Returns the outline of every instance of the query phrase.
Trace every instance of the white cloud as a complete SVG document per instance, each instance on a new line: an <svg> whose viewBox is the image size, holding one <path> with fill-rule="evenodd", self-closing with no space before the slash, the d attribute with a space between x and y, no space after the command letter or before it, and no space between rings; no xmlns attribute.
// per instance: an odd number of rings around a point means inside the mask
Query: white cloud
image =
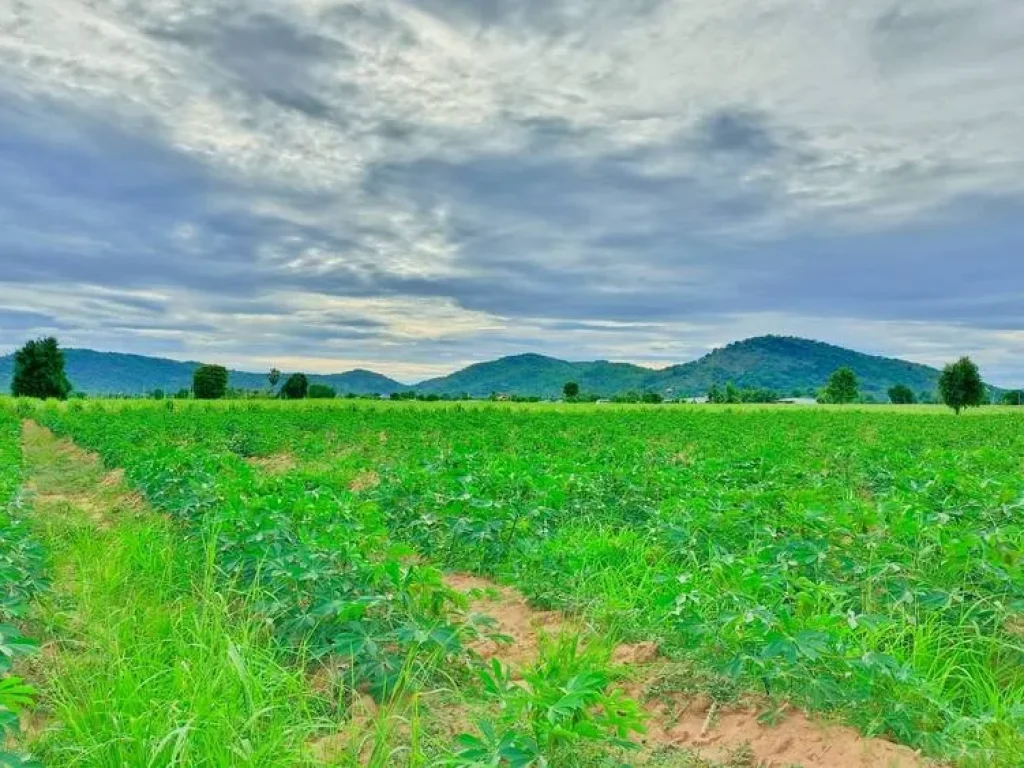
<svg viewBox="0 0 1024 768"><path fill-rule="evenodd" d="M174 297L140 314L123 313L116 333L157 349L236 354L225 337L265 349L329 329L330 314L343 308L378 325L337 337L336 345L381 368L415 370L531 347L559 354L673 362L750 331L799 331L936 362L964 340L1006 375L1024 371L1004 350L1019 350L1024 314L994 316L1016 296L979 282L978 307L952 307L949 300L965 283L957 269L928 271L928 296L881 302L875 294L890 286L865 282L862 314L844 272L851 257L878 271L886 260L870 252L843 256L834 280L814 283L815 303L800 295L803 270L821 271L822 252L800 238L853 238L937 227L950 215L965 216L964 228L988 226L964 213L963 200L989 199L1014 208L1024 200L1024 6L1014 0L720 0L714 3L473 0L209 0L0 0L0 90L13 104L66 106L70 121L81 120L148 142L167 156L152 170L100 143L96 163L159 187L175 157L190 165L171 202L188 198L163 218L132 221L133 187L115 190L121 198L97 200L24 152L4 181L1 246L33 254L40 277L0 283L3 305L65 318L88 343L117 345L102 291ZM81 126L28 116L22 131L61 147L82 147ZM246 301L280 299L266 321L217 309L225 290ZM894 279L915 282L932 244L910 240ZM635 323L615 331L544 330L564 318ZM39 288L91 300L87 310L57 306ZM999 253L1002 282L1024 281L1024 266ZM90 279L68 254L97 263ZM778 287L773 270L786 270L793 287ZM33 168L58 180L49 186L37 183ZM785 290L793 291L793 312L781 311Z"/></svg>

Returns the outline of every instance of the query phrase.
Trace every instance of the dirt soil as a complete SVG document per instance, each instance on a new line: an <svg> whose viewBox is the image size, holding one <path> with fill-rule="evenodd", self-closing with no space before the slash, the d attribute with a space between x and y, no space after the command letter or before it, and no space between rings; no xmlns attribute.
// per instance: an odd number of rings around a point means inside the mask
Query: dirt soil
<svg viewBox="0 0 1024 768"><path fill-rule="evenodd" d="M724 760L744 747L749 748L757 768L914 768L932 765L912 749L881 739L865 737L852 728L816 720L803 712L791 710L772 726L759 722L759 709L746 705L721 708L706 697L679 694L642 703L649 717L647 734L639 740L648 749L669 746L689 751L706 760ZM509 646L483 640L477 649L486 658L494 657L518 667L536 658L540 634L555 634L571 625L560 613L534 610L517 590L468 574L449 574L445 581L451 588L470 595L470 610L494 617L501 633L514 638ZM626 690L639 700L659 667L657 644L646 642L619 646L612 656L615 663L629 668L631 681Z"/></svg>

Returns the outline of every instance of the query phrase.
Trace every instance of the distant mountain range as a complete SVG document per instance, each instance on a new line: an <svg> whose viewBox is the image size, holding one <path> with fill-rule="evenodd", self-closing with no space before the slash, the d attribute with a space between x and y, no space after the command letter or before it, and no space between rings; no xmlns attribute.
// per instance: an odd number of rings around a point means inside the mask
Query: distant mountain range
<svg viewBox="0 0 1024 768"><path fill-rule="evenodd" d="M311 382L327 384L341 394L383 394L411 390L426 394L465 394L483 398L494 392L549 397L559 396L566 381L577 381L583 391L608 396L632 390L654 391L675 396L704 395L711 386L731 382L742 388L767 388L786 395L796 392L809 393L822 387L835 369L846 366L858 373L862 392L882 399L890 386L903 383L918 393L935 391L940 371L927 366L891 358L870 355L816 341L792 337L762 336L731 344L694 361L659 370L609 361L571 362L535 354L526 354L475 364L451 374L408 386L372 371L358 370L333 375L310 375ZM193 372L200 363L79 349L65 350L68 375L77 390L90 394L141 394L158 388L170 393L190 386ZM266 374L231 371L230 386L241 389L263 389L268 386ZM14 361L10 355L0 358L0 391L8 391Z"/></svg>

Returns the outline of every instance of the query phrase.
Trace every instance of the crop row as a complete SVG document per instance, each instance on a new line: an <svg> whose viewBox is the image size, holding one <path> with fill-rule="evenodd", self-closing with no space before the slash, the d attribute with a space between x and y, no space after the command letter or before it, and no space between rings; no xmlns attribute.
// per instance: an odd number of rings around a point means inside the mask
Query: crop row
<svg viewBox="0 0 1024 768"><path fill-rule="evenodd" d="M368 554L405 541L436 564L479 571L516 585L542 605L589 614L626 636L657 639L665 652L727 675L746 688L791 698L813 709L835 711L857 726L946 756L967 752L993 764L1020 749L1024 716L1024 653L1019 632L1024 606L1024 482L1019 471L1024 442L1018 419L1003 415L965 420L936 415L852 412L702 411L447 409L410 407L298 408L247 406L235 408L131 409L118 412L115 428L102 409L53 413L50 421L127 469L134 482L181 515L219 525L221 556L231 572L254 578L244 565L265 561L284 585L271 612L288 631L311 631L319 649L358 626L341 620L372 614L332 615L317 598L321 577L330 582L359 563L355 583L381 585L379 568ZM292 552L297 544L319 553L346 546L341 573L324 576L303 554L297 571L264 553ZM296 468L276 478L251 467L243 458L287 454ZM387 633L409 626L417 612L404 609L383 624ZM371 471L375 480L357 495L347 490L353 479ZM341 591L344 606L360 605L364 593ZM373 601L395 581L368 590ZM426 613L430 626L447 611Z"/></svg>
<svg viewBox="0 0 1024 768"><path fill-rule="evenodd" d="M21 470L20 423L8 410L0 408L0 765L23 768L37 764L29 758L5 748L5 742L18 732L21 715L34 701L35 690L12 672L15 661L20 657L37 651L38 642L24 636L18 623L24 619L30 599L47 585L43 576L44 554L32 537L20 503Z"/></svg>

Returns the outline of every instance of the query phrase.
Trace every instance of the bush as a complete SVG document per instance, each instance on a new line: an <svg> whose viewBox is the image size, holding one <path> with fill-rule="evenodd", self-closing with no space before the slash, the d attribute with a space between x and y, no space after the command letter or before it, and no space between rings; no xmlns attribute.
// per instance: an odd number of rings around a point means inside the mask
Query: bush
<svg viewBox="0 0 1024 768"><path fill-rule="evenodd" d="M295 373L290 376L282 387L280 393L281 398L294 400L307 398L309 387L308 379L305 374L299 373Z"/></svg>
<svg viewBox="0 0 1024 768"><path fill-rule="evenodd" d="M902 384L898 384L890 388L887 394L892 404L916 404L916 399L914 392L908 387Z"/></svg>
<svg viewBox="0 0 1024 768"><path fill-rule="evenodd" d="M227 391L228 379L228 370L222 366L216 365L203 365L196 369L193 378L193 391L195 399L207 400L223 399Z"/></svg>
<svg viewBox="0 0 1024 768"><path fill-rule="evenodd" d="M939 383L939 390L943 403L952 408L957 415L966 407L976 407L985 403L987 398L986 390L977 367L969 357L963 357L958 362L947 365L942 372Z"/></svg>
<svg viewBox="0 0 1024 768"><path fill-rule="evenodd" d="M49 337L30 341L15 353L11 392L16 397L31 397L41 399L54 398L65 401L73 388L66 375L64 356L55 338Z"/></svg>
<svg viewBox="0 0 1024 768"><path fill-rule="evenodd" d="M858 399L859 393L859 384L855 372L849 368L844 367L837 370L832 374L823 393L823 399L826 403L839 404L855 403Z"/></svg>
<svg viewBox="0 0 1024 768"><path fill-rule="evenodd" d="M336 391L331 387L323 384L310 384L308 388L307 397L310 399L334 399L337 395Z"/></svg>

